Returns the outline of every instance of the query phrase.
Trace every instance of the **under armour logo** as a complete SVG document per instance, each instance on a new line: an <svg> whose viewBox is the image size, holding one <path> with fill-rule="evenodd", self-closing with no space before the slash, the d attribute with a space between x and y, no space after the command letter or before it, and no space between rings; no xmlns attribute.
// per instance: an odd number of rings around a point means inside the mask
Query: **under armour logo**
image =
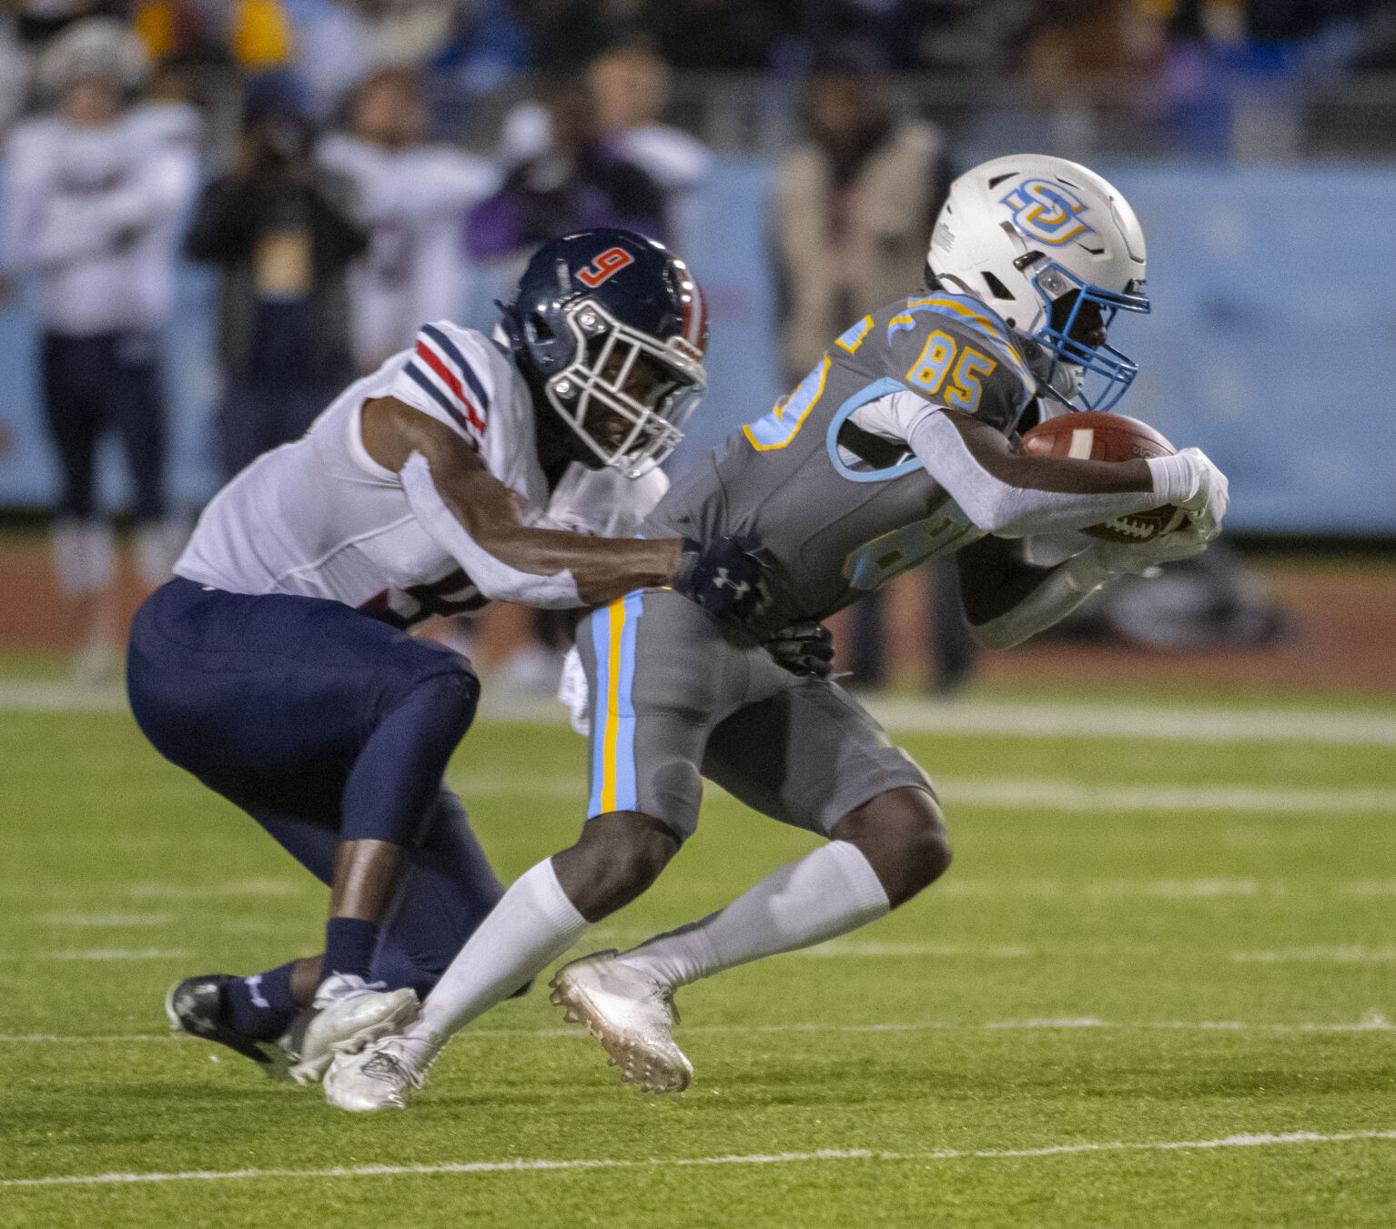
<svg viewBox="0 0 1396 1229"><path fill-rule="evenodd" d="M751 590L750 582L743 581L734 581L730 578L729 569L725 567L719 567L712 583L714 589L730 588L734 590L735 596L739 599Z"/></svg>

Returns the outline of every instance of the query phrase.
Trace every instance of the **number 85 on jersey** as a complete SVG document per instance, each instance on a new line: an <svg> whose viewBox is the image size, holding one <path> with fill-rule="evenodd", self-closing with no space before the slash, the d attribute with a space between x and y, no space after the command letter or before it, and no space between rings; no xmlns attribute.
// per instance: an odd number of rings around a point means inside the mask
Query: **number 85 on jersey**
<svg viewBox="0 0 1396 1229"><path fill-rule="evenodd" d="M928 335L920 353L906 373L908 383L924 395L941 401L951 408L973 415L978 410L983 391L982 379L992 373L997 365L997 361L967 345L962 345L949 334L941 330L935 330Z"/></svg>

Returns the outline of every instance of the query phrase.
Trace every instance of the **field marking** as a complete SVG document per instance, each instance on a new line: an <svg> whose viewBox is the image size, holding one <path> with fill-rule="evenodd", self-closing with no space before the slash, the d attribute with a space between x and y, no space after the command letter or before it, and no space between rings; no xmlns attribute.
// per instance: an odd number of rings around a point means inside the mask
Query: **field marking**
<svg viewBox="0 0 1396 1229"><path fill-rule="evenodd" d="M951 896L995 896L1069 898L1121 898L1208 899L1285 894L1288 890L1284 882L1278 880L1262 881L1246 878L1207 877L1198 879L1135 880L1121 879L1075 882L1063 880L947 880L936 885L934 892Z"/></svg>
<svg viewBox="0 0 1396 1229"><path fill-rule="evenodd" d="M189 885L146 882L129 885L122 889L122 894L135 899L183 899L197 896L201 898L220 896L248 896L281 897L299 895L311 889L311 882L281 879L252 878L211 885L207 884Z"/></svg>
<svg viewBox="0 0 1396 1229"><path fill-rule="evenodd" d="M1236 951L1229 954L1232 963L1253 964L1327 963L1334 964L1396 964L1396 946L1326 945L1254 951Z"/></svg>
<svg viewBox="0 0 1396 1229"><path fill-rule="evenodd" d="M979 780L934 775L935 788L947 806L1035 807L1065 812L1202 811L1297 815L1363 813L1396 814L1396 787L1340 787L1330 788L1230 785L1180 786L1158 784L1092 785L1058 778ZM466 770L451 773L449 780L468 803L473 799L527 796L576 801L585 796L585 778L555 775L535 776L522 781L516 776L473 774ZM704 781L705 793L710 797L731 798L720 786Z"/></svg>
<svg viewBox="0 0 1396 1229"><path fill-rule="evenodd" d="M0 1188L32 1188L62 1186L242 1181L253 1179L303 1179L495 1174L592 1170L751 1166L849 1161L873 1161L887 1163L927 1163L960 1160L1018 1160L1101 1153L1207 1151L1235 1148L1274 1147L1371 1141L1396 1141L1396 1130L1359 1130L1330 1133L1296 1131L1279 1133L1245 1132L1212 1139L1184 1140L1071 1142L1035 1147L1000 1149L938 1149L919 1152L887 1152L861 1148L669 1158L585 1158L569 1159L519 1158L504 1160L401 1165L370 1165L308 1169L289 1168L63 1175L0 1180Z"/></svg>
<svg viewBox="0 0 1396 1229"><path fill-rule="evenodd" d="M153 1034L114 1034L66 1035L43 1033L30 1033L26 1034L0 1034L0 1043L35 1044L109 1044L131 1042L141 1043L180 1040L179 1036L171 1033Z"/></svg>
<svg viewBox="0 0 1396 1229"><path fill-rule="evenodd" d="M1064 899L1146 899L1199 900L1283 896L1295 891L1312 896L1375 898L1396 896L1396 880L1340 880L1314 884L1271 878L1209 876L1192 879L976 879L951 877L935 884L934 894L955 897L1001 896ZM246 895L309 896L323 889L308 879L303 885L289 884L253 889L244 884L160 885L158 893L149 884L133 889L116 885L101 889L29 889L22 885L0 884L0 900L88 901L105 897L156 896L168 901L206 903L210 898ZM54 925L127 926L175 925L181 913L139 914L52 913L32 920ZM218 917L215 927L219 933L256 934L284 933L287 922L272 917ZM639 928L608 928L591 932L598 941L629 946L651 937L651 932Z"/></svg>
<svg viewBox="0 0 1396 1229"><path fill-rule="evenodd" d="M948 804L1018 807L1037 806L1062 811L1225 811L1298 814L1364 812L1396 813L1396 788L1352 788L1254 787L1250 786L1084 785L1072 781L1050 780L974 781L936 778L936 787Z"/></svg>
<svg viewBox="0 0 1396 1229"><path fill-rule="evenodd" d="M1037 960L1064 956L1089 957L1155 951L1151 945L1102 943L1073 947L1068 945L982 944L927 941L835 940L782 954L798 959L851 960L891 958L900 959ZM1396 964L1396 946L1329 945L1269 950L1232 950L1225 955L1232 964L1332 964L1339 965ZM0 953L0 962L15 964L54 962L140 962L190 957L190 949L180 948L110 948Z"/></svg>
<svg viewBox="0 0 1396 1229"><path fill-rule="evenodd" d="M1242 1021L1111 1021L1091 1016L1008 1019L964 1024L945 1021L898 1022L843 1024L818 1021L777 1024L729 1024L681 1026L684 1035L775 1035L808 1033L861 1034L939 1032L1112 1030L1116 1031L1225 1032L1291 1034L1396 1033L1396 1023L1378 1012L1369 1012L1357 1021L1246 1022ZM0 1034L0 1044L118 1044L126 1042L187 1042L186 1035L173 1031L164 1033L71 1035L44 1033ZM472 1028L465 1036L485 1039L556 1038L589 1039L582 1028L557 1026L538 1028Z"/></svg>
<svg viewBox="0 0 1396 1229"><path fill-rule="evenodd" d="M1038 949L1024 945L984 945L930 942L833 940L819 945L783 953L798 958L824 959L933 956L951 958L983 958L999 960L1008 960L1030 958L1040 954Z"/></svg>
<svg viewBox="0 0 1396 1229"><path fill-rule="evenodd" d="M175 915L168 913L133 914L129 913L51 913L43 915L38 919L43 925L81 928L85 927L100 928L138 928L164 926L173 922Z"/></svg>
<svg viewBox="0 0 1396 1229"><path fill-rule="evenodd" d="M68 949L46 952L6 953L0 956L0 960L12 963L27 963L48 961L79 962L138 961L188 957L190 953L186 948L118 948Z"/></svg>
<svg viewBox="0 0 1396 1229"><path fill-rule="evenodd" d="M1151 705L1109 705L916 700L858 697L879 721L896 730L922 733L1009 734L1020 737L1119 737L1171 741L1247 741L1396 746L1396 715L1379 711L1335 712L1329 709L1279 708L1158 707ZM127 712L127 701L122 687L91 689L56 680L0 680L0 709L34 712ZM561 706L546 697L521 697L486 684L482 701L483 718L562 727L567 717Z"/></svg>

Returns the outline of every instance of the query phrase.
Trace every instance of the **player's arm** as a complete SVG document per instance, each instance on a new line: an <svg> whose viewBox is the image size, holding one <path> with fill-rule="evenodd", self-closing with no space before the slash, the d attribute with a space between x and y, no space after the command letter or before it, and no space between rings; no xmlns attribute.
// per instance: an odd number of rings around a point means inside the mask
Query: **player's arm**
<svg viewBox="0 0 1396 1229"><path fill-rule="evenodd" d="M681 564L682 541L598 538L521 524L512 493L490 473L470 445L444 425L396 399L387 396L368 401L361 412L364 447L376 462L400 474L410 505L429 533L459 561L486 597L543 606L563 607L600 604L637 588L668 585Z"/></svg>
<svg viewBox="0 0 1396 1229"><path fill-rule="evenodd" d="M4 269L6 282L40 266L35 251L35 236L41 227L47 196L47 162L40 148L40 139L31 126L20 124L5 144L4 155L6 173L0 205L0 269Z"/></svg>
<svg viewBox="0 0 1396 1229"><path fill-rule="evenodd" d="M1083 528L1109 519L1173 503L1189 510L1200 529L1215 528L1225 510L1225 480L1200 450L1190 449L1171 456L1121 462L1025 455L1016 451L1000 430L969 414L940 406L918 415L905 436L910 449L977 527L999 537L1018 538L1033 533Z"/></svg>
<svg viewBox="0 0 1396 1229"><path fill-rule="evenodd" d="M1201 552L1210 540L1194 526L1144 543L1131 545L1099 542L1055 566L1045 567L1026 562L1022 542L989 536L961 549L957 554L962 600L967 621L975 641L990 649L1007 649L1059 622L1093 594L1125 575L1147 575L1159 564L1186 558Z"/></svg>
<svg viewBox="0 0 1396 1229"><path fill-rule="evenodd" d="M725 539L704 547L683 539L604 538L522 524L511 492L490 473L467 441L439 422L391 396L366 401L361 415L364 446L374 461L400 475L409 504L423 527L464 568L484 596L548 609L602 604L638 588L670 585L720 617L744 617L753 611L733 608L725 583L711 590L708 573L719 559L730 577L759 583L758 563L739 546Z"/></svg>

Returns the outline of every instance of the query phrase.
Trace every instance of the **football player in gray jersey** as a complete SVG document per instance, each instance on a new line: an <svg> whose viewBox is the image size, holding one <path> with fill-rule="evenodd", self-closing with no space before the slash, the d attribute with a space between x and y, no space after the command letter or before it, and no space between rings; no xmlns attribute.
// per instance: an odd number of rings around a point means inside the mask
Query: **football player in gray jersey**
<svg viewBox="0 0 1396 1229"><path fill-rule="evenodd" d="M335 1062L325 1085L330 1103L355 1111L402 1105L448 1037L570 948L587 928L645 891L696 826L703 775L762 813L828 838L826 845L767 876L722 910L622 954L604 951L565 966L553 980L554 1002L591 1031L629 1080L655 1092L683 1090L693 1070L671 1035L670 999L678 987L727 968L843 935L910 899L944 872L951 858L937 798L928 777L827 674L827 643L817 622L906 568L954 551L971 626L988 646L1008 646L1053 623L1114 576L1199 552L1217 531L1227 503L1227 480L1197 448L1159 459L1115 463L1019 454L1012 434L1029 406L1037 416L1112 405L1134 377L1134 365L1106 339L1117 312L1145 312L1143 234L1126 201L1100 176L1056 157L1014 156L978 166L955 182L931 240L928 289L868 314L842 334L792 394L740 432L658 505L644 529L647 536L756 537L770 556L770 604L753 625L734 633L668 590L638 590L583 617L577 635L591 745L588 820L576 844L525 872L471 937L405 1033ZM1075 532L1102 521L1174 502L1189 512L1187 526L1144 545L1110 545ZM1044 540L1058 551L1054 567L1028 562L1025 538L1042 558Z"/></svg>

